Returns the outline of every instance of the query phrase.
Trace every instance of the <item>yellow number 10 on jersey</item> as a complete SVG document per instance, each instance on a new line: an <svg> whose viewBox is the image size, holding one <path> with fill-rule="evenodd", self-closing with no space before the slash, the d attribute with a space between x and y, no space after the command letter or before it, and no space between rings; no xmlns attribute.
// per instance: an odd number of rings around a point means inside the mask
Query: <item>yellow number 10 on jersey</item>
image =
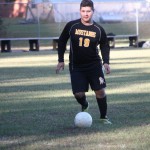
<svg viewBox="0 0 150 150"><path fill-rule="evenodd" d="M84 46L85 47L89 47L90 41L90 39L86 38L85 39L82 37L80 37L79 40L79 45L80 47Z"/></svg>

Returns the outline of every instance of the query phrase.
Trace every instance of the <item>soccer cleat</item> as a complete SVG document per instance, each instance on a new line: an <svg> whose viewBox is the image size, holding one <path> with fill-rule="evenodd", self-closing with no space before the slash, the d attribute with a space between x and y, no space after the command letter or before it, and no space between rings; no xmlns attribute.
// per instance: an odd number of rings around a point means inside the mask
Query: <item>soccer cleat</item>
<svg viewBox="0 0 150 150"><path fill-rule="evenodd" d="M88 111L89 105L88 101L86 106L82 106L82 112L84 112Z"/></svg>
<svg viewBox="0 0 150 150"><path fill-rule="evenodd" d="M113 123L107 118L103 118L105 119L101 118L100 117L100 122L104 124L111 125Z"/></svg>

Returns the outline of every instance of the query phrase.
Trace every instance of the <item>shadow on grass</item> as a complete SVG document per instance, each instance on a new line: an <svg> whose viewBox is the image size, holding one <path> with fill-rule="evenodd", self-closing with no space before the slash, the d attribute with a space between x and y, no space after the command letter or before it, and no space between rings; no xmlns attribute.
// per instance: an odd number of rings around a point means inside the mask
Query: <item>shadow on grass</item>
<svg viewBox="0 0 150 150"><path fill-rule="evenodd" d="M40 91L59 90L65 89L69 90L71 88L70 83L70 79L69 75L68 68L66 69L61 73L59 75L55 73L55 68L53 67L31 67L33 68L27 67L22 67L18 68L1 68L0 71L0 80L1 84L0 89L0 93L4 93L19 92L27 92ZM122 83L129 86L135 84L146 82L148 83L150 79L149 73L144 73L143 74L142 69L135 68L137 69L130 68L132 69L113 69L113 71L110 75L106 76L109 85L113 86L122 87ZM47 83L41 84L42 81L45 81L44 77L47 77ZM7 86L3 86L2 87L3 83L10 83L10 87L9 84ZM66 81L63 82L62 78L63 78L66 77ZM23 78L25 80L23 84L22 82ZM55 83L57 79L58 82L59 80L59 83ZM16 83L15 85L11 85L12 83ZM30 83L30 82L35 82L31 84ZM126 71L127 72L129 73L127 75ZM53 81L50 80L53 79ZM119 82L120 84L117 83Z"/></svg>
<svg viewBox="0 0 150 150"><path fill-rule="evenodd" d="M103 133L112 132L118 129L126 129L134 127L145 126L150 124L150 112L149 108L150 104L149 100L150 94L142 91L138 94L135 90L129 93L108 94L108 116L112 119L113 125L109 126L104 126L99 123L99 113L97 104L94 96L87 96L90 106L89 112L93 118L93 124L91 128L83 129L75 128L73 123L75 115L80 111L80 107L73 97L73 96L59 96L59 92L64 92L68 91L71 95L71 86L69 80L63 81L66 76L68 77L68 68L58 76L55 73L53 66L41 66L39 67L32 67L0 68L0 80L1 84L0 88L0 92L5 98L4 100L1 95L0 116L0 142L6 141L2 147L3 150L10 149L18 149L39 142L54 140L61 138L72 137L76 137L79 135L87 135L95 133ZM130 87L134 84L141 84L142 88L144 88L143 83L149 83L150 77L148 73L143 73L141 69L135 68L124 68L113 70L112 75L108 76L108 86L111 88L123 88L126 86ZM56 80L50 81L55 78L61 81L56 84ZM50 93L48 96L44 96L45 92ZM43 84L38 81L43 79ZM32 91L34 96L29 96ZM26 78L30 80L25 83ZM43 95L40 95L39 92L43 92ZM45 81L46 78L50 78L49 79ZM28 86L27 83L31 83ZM56 93L52 92L56 90ZM25 94L19 93L21 92Z"/></svg>
<svg viewBox="0 0 150 150"><path fill-rule="evenodd" d="M1 60L2 59L17 58L21 58L28 57L29 58L34 56L37 57L35 56L40 56L40 57L49 55L50 56L54 54L54 55L57 54L57 50L48 50L42 51L44 50L40 51L36 51L38 52L34 51L20 52L19 51L14 53L13 52L11 53L0 53Z"/></svg>
<svg viewBox="0 0 150 150"><path fill-rule="evenodd" d="M73 97L51 98L36 98L31 100L24 98L24 101L19 101L21 102L7 104L7 108L1 108L0 123L1 127L0 136L1 141L6 138L14 137L16 138L27 137L27 139L31 136L36 137L31 140L27 140L20 142L19 146L23 146L35 143L40 141L56 139L61 138L82 135L86 135L101 132L101 133L106 132L114 131L117 129L124 129L124 128L148 125L150 119L150 115L149 107L150 103L148 100L150 94L144 93L139 94L137 93L125 93L127 94L113 95L114 96L109 95L109 109L108 113L111 118L114 124L110 126L105 126L100 124L98 119L99 117L98 107L97 106L93 96L87 96L90 103L90 108L89 112L93 117L93 124L91 128L83 129L75 128L73 124L73 120L76 113L80 111L80 107L74 99ZM15 148L19 143L14 143L4 146L3 149L11 148ZM126 98L128 94L128 99Z"/></svg>
<svg viewBox="0 0 150 150"><path fill-rule="evenodd" d="M41 77L49 77L55 75L56 75L56 74L55 70L56 66L39 66L35 67L12 67L0 68L0 76L1 74L0 80L2 81L18 79L31 79Z"/></svg>
<svg viewBox="0 0 150 150"><path fill-rule="evenodd" d="M57 98L36 98L31 100L24 98L23 101L17 102L14 101L14 103L10 102L7 103L7 110L4 105L1 109L1 135L14 136L19 135L17 136L30 135L39 135L43 133L47 133L51 131L55 133L55 129L59 129L73 127L72 125L74 116L79 110L80 112L80 107L73 97L67 97ZM150 94L144 93L139 94L135 93L130 94L124 94L109 96L110 101L108 101L109 106L109 110L108 112L114 120L114 124L113 128L109 128L109 130L113 129L118 124L121 128L123 127L140 125L148 123L150 118L149 113L149 107L150 103L148 100ZM99 116L98 110L94 96L87 96L90 103L90 112L93 116L93 119L96 121ZM127 100L126 95L129 95ZM93 127L97 129L96 125ZM54 134L56 137L58 136Z"/></svg>

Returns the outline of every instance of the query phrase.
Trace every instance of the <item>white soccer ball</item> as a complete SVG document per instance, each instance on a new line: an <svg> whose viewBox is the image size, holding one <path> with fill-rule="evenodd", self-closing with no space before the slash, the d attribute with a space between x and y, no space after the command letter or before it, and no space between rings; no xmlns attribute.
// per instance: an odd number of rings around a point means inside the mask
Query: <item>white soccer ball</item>
<svg viewBox="0 0 150 150"><path fill-rule="evenodd" d="M92 118L90 114L86 112L80 112L76 114L74 121L75 126L78 127L82 128L91 127L92 123Z"/></svg>

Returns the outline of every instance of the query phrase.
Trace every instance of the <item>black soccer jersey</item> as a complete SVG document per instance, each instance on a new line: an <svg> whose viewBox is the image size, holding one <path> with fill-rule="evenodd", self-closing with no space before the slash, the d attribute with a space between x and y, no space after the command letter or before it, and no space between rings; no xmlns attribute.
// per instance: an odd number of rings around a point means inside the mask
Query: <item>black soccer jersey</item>
<svg viewBox="0 0 150 150"><path fill-rule="evenodd" d="M80 68L88 66L97 63L95 62L100 62L101 59L99 55L98 49L98 45L100 46L101 54L103 62L109 64L109 54L110 50L106 34L104 30L100 25L95 22L93 22L93 24L88 26L84 25L81 21L81 19L79 19L77 20L71 21L67 23L65 27L60 36L58 44L58 50L59 62L63 62L64 60L64 53L66 49L66 45L69 38L70 38L70 52L69 59L71 66L73 66L75 68Z"/></svg>

